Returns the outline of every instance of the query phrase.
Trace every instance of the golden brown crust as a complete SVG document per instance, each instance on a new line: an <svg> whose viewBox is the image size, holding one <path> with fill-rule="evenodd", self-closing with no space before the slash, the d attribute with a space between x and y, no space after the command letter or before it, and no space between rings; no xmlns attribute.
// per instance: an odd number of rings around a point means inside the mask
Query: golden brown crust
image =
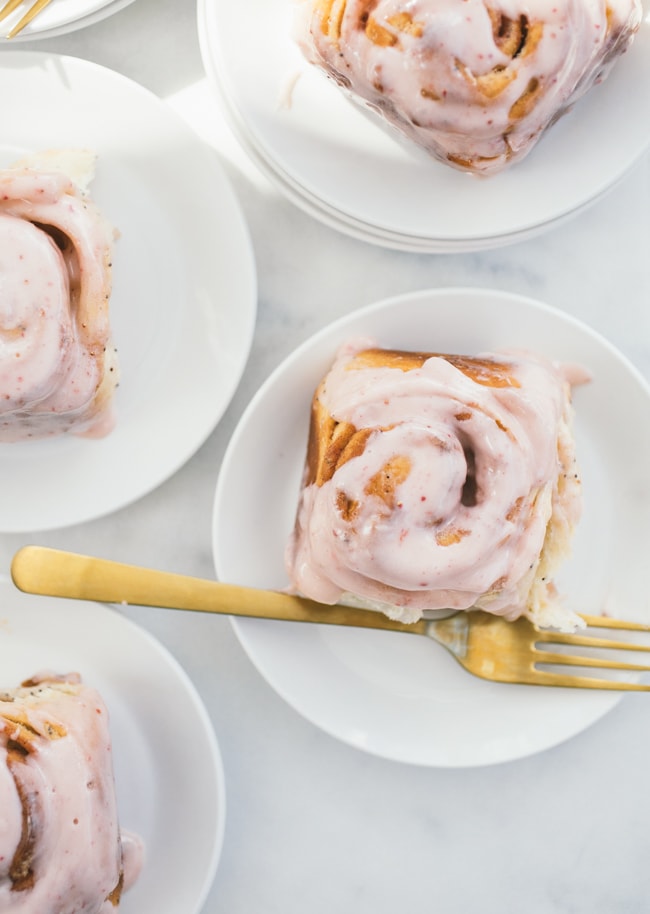
<svg viewBox="0 0 650 914"><path fill-rule="evenodd" d="M419 368L430 358L442 358L452 365L475 382L484 386L497 388L508 387L520 387L519 383L512 371L511 367L506 361L452 354L372 348L368 348L358 353L347 365L348 369L380 367L398 368L403 371Z"/></svg>
<svg viewBox="0 0 650 914"><path fill-rule="evenodd" d="M321 16L321 27L323 34L327 36L331 41L337 42L341 32L341 24L347 0L316 0L316 12Z"/></svg>
<svg viewBox="0 0 650 914"><path fill-rule="evenodd" d="M22 819L21 836L10 865L9 874L13 891L23 891L32 887L34 882L33 863L37 839L37 825L39 817L39 811L36 796L23 789L22 780L19 773L19 766L23 764L26 753L22 748L12 743L8 746L7 757L7 766L14 780L18 797L21 805Z"/></svg>

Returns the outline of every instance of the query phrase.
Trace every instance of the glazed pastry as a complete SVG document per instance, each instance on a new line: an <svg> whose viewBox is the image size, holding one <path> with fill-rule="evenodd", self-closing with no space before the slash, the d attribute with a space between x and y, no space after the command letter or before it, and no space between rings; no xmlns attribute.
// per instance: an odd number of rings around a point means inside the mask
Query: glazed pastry
<svg viewBox="0 0 650 914"><path fill-rule="evenodd" d="M563 368L529 353L484 354L475 357L383 350L358 340L344 347L314 394L304 477L295 524L285 555L294 591L323 603L350 603L374 608L404 622L416 621L425 610L478 608L513 619L525 614L541 625L573 628L578 620L558 599L551 579L568 553L581 506L581 484L576 467L569 382Z"/></svg>
<svg viewBox="0 0 650 914"><path fill-rule="evenodd" d="M348 94L438 160L465 171L491 175L524 158L546 130L589 89L605 77L615 60L627 49L642 19L641 0L530 0L524 4L521 0L303 0L295 32L306 59L330 75Z"/></svg>
<svg viewBox="0 0 650 914"><path fill-rule="evenodd" d="M0 910L5 914L60 914L65 911L80 914L111 914L117 910L122 892L136 880L141 864L142 844L134 835L121 836L118 820L107 709L98 692L82 684L76 674L60 677L45 673L24 683L21 687L0 692Z"/></svg>
<svg viewBox="0 0 650 914"><path fill-rule="evenodd" d="M25 160L0 173L0 443L71 433L89 436L105 435L114 427L113 395L119 379L116 352L112 343L109 310L114 231L91 200L86 189L94 168L94 155L85 151L67 153L55 151Z"/></svg>

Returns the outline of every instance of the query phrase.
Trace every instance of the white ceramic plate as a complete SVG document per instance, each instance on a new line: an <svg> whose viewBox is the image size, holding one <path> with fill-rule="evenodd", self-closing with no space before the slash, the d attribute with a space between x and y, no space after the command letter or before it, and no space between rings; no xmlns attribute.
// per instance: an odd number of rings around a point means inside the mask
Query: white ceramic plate
<svg viewBox="0 0 650 914"><path fill-rule="evenodd" d="M298 205L331 226L368 242L414 251L459 251L487 248L531 236L579 211L616 183L647 148L650 140L650 0L644 0L645 19L630 51L620 61L604 84L597 87L549 132L525 161L493 179L475 179L438 163L400 142L349 102L331 80L304 62L291 36L291 19L296 0L253 0L245 5L218 0L198 0L199 35L204 63L237 137L259 167Z"/></svg>
<svg viewBox="0 0 650 914"><path fill-rule="evenodd" d="M10 42L27 41L42 38L49 38L68 33L100 21L130 4L134 0L57 0L51 3L27 26ZM32 4L33 0L24 0L20 7L1 23L2 35L6 35Z"/></svg>
<svg viewBox="0 0 650 914"><path fill-rule="evenodd" d="M569 604L578 611L621 615L633 609L643 618L650 618L650 598L639 544L650 542L650 497L646 472L650 461L650 390L644 380L609 343L572 317L532 300L506 293L473 289L442 289L390 299L358 311L325 328L295 351L262 386L243 416L225 456L215 495L213 526L215 566L220 580L278 589L288 585L282 555L294 518L305 452L311 395L341 342L358 335L375 337L381 345L470 354L497 348L524 346L563 361L579 362L592 372L593 382L575 389L576 431L584 485L585 508L571 557L557 581ZM325 731L354 746L385 757L423 765L464 767L500 762L526 756L566 740L600 718L619 700L616 693L593 693L492 684L472 677L438 646L424 638L256 620L233 619L237 635L258 670L290 705Z"/></svg>
<svg viewBox="0 0 650 914"><path fill-rule="evenodd" d="M114 610L102 605L28 595L16 590L6 578L0 578L0 663L3 687L12 687L42 669L80 673L84 681L100 691L109 710L118 805L121 826L140 835L145 843L145 863L138 881L123 897L119 914L151 912L158 914L199 914L215 875L223 842L226 809L223 767L218 744L206 711L192 683L173 657L150 635ZM191 762L188 762L188 738L191 744Z"/></svg>
<svg viewBox="0 0 650 914"><path fill-rule="evenodd" d="M96 177L91 189L94 198L121 234L115 246L111 319L121 364L121 383L117 393L117 428L101 441L70 437L0 446L0 532L19 532L61 527L100 516L136 500L174 473L208 437L231 399L247 359L255 321L256 291L255 266L248 233L238 204L216 156L166 104L135 83L107 69L79 59L48 54L14 51L0 55L0 91L2 116L1 167L23 154L48 147L88 146L98 153Z"/></svg>

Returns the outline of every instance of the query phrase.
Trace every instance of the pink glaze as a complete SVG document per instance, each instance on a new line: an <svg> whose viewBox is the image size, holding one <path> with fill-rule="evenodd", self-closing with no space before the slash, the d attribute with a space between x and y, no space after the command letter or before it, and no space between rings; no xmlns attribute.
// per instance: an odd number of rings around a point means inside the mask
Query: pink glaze
<svg viewBox="0 0 650 914"><path fill-rule="evenodd" d="M571 532L579 516L581 499L571 429L570 387L560 368L533 354L481 355L508 364L508 373L518 386L492 387L479 384L442 357L430 357L422 367L406 371L392 367L347 368L353 354L367 347L367 341L356 341L343 348L319 391L319 399L334 418L372 432L361 455L340 464L328 482L303 486L294 531L287 549L287 568L295 590L324 604L360 598L407 622L418 618L424 609L480 607L513 618L530 610L531 599L541 604L549 600L548 579L566 553ZM397 487L392 510L379 496L366 494L369 481L397 456L407 456L411 472ZM360 507L353 519L346 519L340 508L340 493ZM467 487L468 478L476 483L473 495Z"/></svg>
<svg viewBox="0 0 650 914"><path fill-rule="evenodd" d="M0 171L0 443L69 432L88 435L106 434L113 426L112 394L118 382L115 354L111 344L108 307L111 288L111 258L113 231L82 191L63 173L22 167Z"/></svg>
<svg viewBox="0 0 650 914"><path fill-rule="evenodd" d="M328 33L323 0L304 0L297 24L297 37L308 60L326 71L357 101L362 102L435 158L461 169L491 174L524 157L552 123L608 72L617 57L626 50L642 18L641 0L527 0L390 0L346 0L339 33ZM516 20L525 15L527 42L512 57L495 38L490 12ZM535 89L534 102L524 114L517 104L528 88ZM484 78L493 72L507 78L507 86L498 90ZM335 1L333 19L342 3Z"/></svg>
<svg viewBox="0 0 650 914"><path fill-rule="evenodd" d="M0 836L0 910L5 914L101 914L113 913L117 908L107 899L123 877L125 886L135 882L142 862L142 842L135 836L129 836L123 849L118 823L108 716L104 702L96 691L80 684L77 677L46 678L32 680L28 686L0 694ZM11 869L23 829L22 808L29 810L31 830L28 877L23 883Z"/></svg>

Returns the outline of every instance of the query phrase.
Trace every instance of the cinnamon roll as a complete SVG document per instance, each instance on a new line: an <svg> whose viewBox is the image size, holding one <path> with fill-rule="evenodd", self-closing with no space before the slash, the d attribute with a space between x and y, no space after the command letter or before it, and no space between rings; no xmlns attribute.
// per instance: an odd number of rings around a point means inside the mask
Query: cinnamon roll
<svg viewBox="0 0 650 914"><path fill-rule="evenodd" d="M641 0L530 0L524 4L521 0L303 0L295 32L306 58L333 78L349 95L439 161L468 172L493 174L525 157L546 130L589 89L605 77L616 59L627 49L642 19Z"/></svg>
<svg viewBox="0 0 650 914"><path fill-rule="evenodd" d="M105 435L113 428L113 394L118 382L116 348L112 345L109 309L114 231L88 195L87 186L93 172L95 156L87 151L63 152L55 151L27 159L0 173L0 443L70 433L89 436Z"/></svg>
<svg viewBox="0 0 650 914"><path fill-rule="evenodd" d="M551 579L567 555L581 507L581 489L572 430L573 412L568 370L530 353L483 354L475 357L379 349L365 341L354 341L343 347L313 396L305 470L295 524L286 551L286 563L293 589L322 603L346 602L378 609L403 622L416 621L425 610L478 608L513 619L524 614L543 626L575 627L578 618L560 602Z"/></svg>
<svg viewBox="0 0 650 914"><path fill-rule="evenodd" d="M60 677L47 673L27 681L20 687L0 692L0 793L2 813L0 820L0 909L7 914L60 914L65 911L87 914L108 914L118 909L122 891L137 878L141 861L142 843L134 836L121 835L118 820L107 709L98 692L82 684L75 674Z"/></svg>

